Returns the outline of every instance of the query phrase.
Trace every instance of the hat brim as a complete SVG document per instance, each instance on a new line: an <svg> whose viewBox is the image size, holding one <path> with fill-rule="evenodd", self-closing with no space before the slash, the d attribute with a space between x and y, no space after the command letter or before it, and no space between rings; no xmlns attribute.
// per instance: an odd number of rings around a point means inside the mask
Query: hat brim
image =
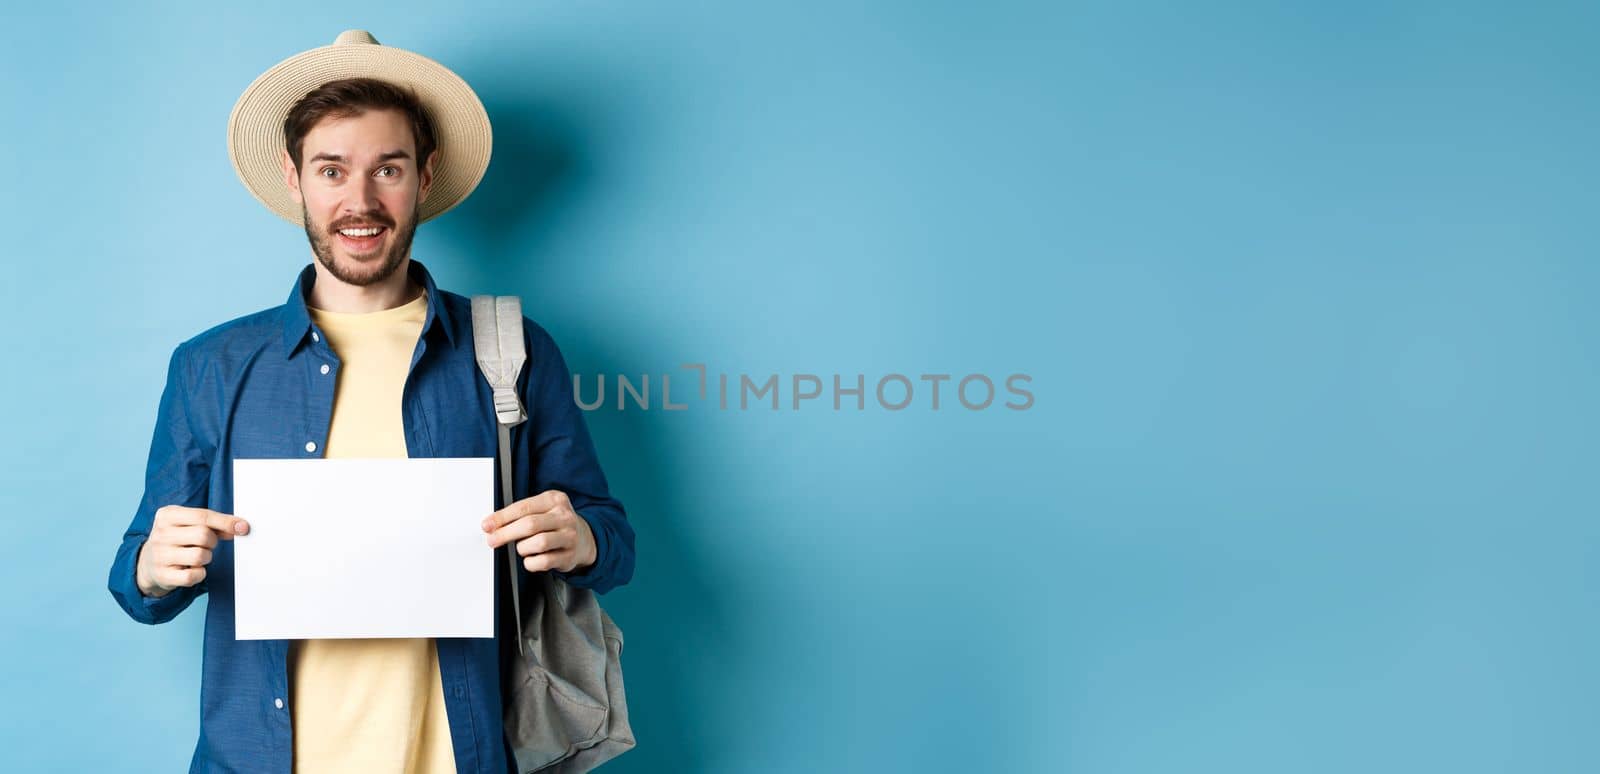
<svg viewBox="0 0 1600 774"><path fill-rule="evenodd" d="M297 225L303 225L302 208L292 197L284 181L280 154L287 147L283 124L291 107L308 93L329 81L355 77L371 77L414 89L434 126L438 149L432 184L420 207L418 223L429 220L455 207L474 190L487 170L492 148L492 132L487 113L479 98L463 79L434 60L406 50L377 44L345 43L316 48L291 56L261 74L241 95L229 117L228 148L235 171L247 190L272 212Z"/></svg>

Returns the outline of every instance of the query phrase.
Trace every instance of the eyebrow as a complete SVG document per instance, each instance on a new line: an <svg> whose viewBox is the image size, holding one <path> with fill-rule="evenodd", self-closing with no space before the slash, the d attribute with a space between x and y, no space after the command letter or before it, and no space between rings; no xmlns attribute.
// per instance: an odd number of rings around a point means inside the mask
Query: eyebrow
<svg viewBox="0 0 1600 774"><path fill-rule="evenodd" d="M348 163L348 159L341 155L323 152L319 152L312 157L307 164L323 160L331 161L342 164ZM391 150L379 155L376 159L376 162L382 162L398 158L410 159L411 155L406 150Z"/></svg>

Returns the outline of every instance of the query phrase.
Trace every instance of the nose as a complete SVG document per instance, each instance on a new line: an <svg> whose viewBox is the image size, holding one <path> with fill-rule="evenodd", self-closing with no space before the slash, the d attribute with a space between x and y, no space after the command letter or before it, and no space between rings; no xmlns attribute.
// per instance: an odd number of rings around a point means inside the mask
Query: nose
<svg viewBox="0 0 1600 774"><path fill-rule="evenodd" d="M354 187L351 198L346 202L346 215L361 215L381 209L381 204L378 194L377 182L370 176L362 176L359 182Z"/></svg>

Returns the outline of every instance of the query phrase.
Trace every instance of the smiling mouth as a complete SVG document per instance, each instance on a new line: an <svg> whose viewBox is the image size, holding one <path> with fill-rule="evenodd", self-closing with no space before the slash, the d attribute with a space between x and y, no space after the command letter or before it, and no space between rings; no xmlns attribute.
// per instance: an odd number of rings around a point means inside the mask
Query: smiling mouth
<svg viewBox="0 0 1600 774"><path fill-rule="evenodd" d="M374 227L347 229L342 229L337 232L338 237L341 242L349 251L359 253L369 252L377 248L388 231L388 227Z"/></svg>

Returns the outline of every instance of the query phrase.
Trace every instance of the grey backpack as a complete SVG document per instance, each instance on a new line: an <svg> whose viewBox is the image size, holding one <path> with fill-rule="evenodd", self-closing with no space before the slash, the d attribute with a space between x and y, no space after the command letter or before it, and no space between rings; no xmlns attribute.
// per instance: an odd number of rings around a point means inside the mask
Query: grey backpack
<svg viewBox="0 0 1600 774"><path fill-rule="evenodd" d="M512 668L503 707L503 723L520 773L582 774L636 746L628 719L620 662L623 634L601 607L591 589L573 587L548 572L532 573L534 591L525 608L519 597L518 572L525 573L513 542L504 546L509 565L519 653ZM492 389L498 422L499 461L504 505L514 502L510 428L528 419L515 386L526 357L519 297L478 295L471 298L476 360Z"/></svg>

